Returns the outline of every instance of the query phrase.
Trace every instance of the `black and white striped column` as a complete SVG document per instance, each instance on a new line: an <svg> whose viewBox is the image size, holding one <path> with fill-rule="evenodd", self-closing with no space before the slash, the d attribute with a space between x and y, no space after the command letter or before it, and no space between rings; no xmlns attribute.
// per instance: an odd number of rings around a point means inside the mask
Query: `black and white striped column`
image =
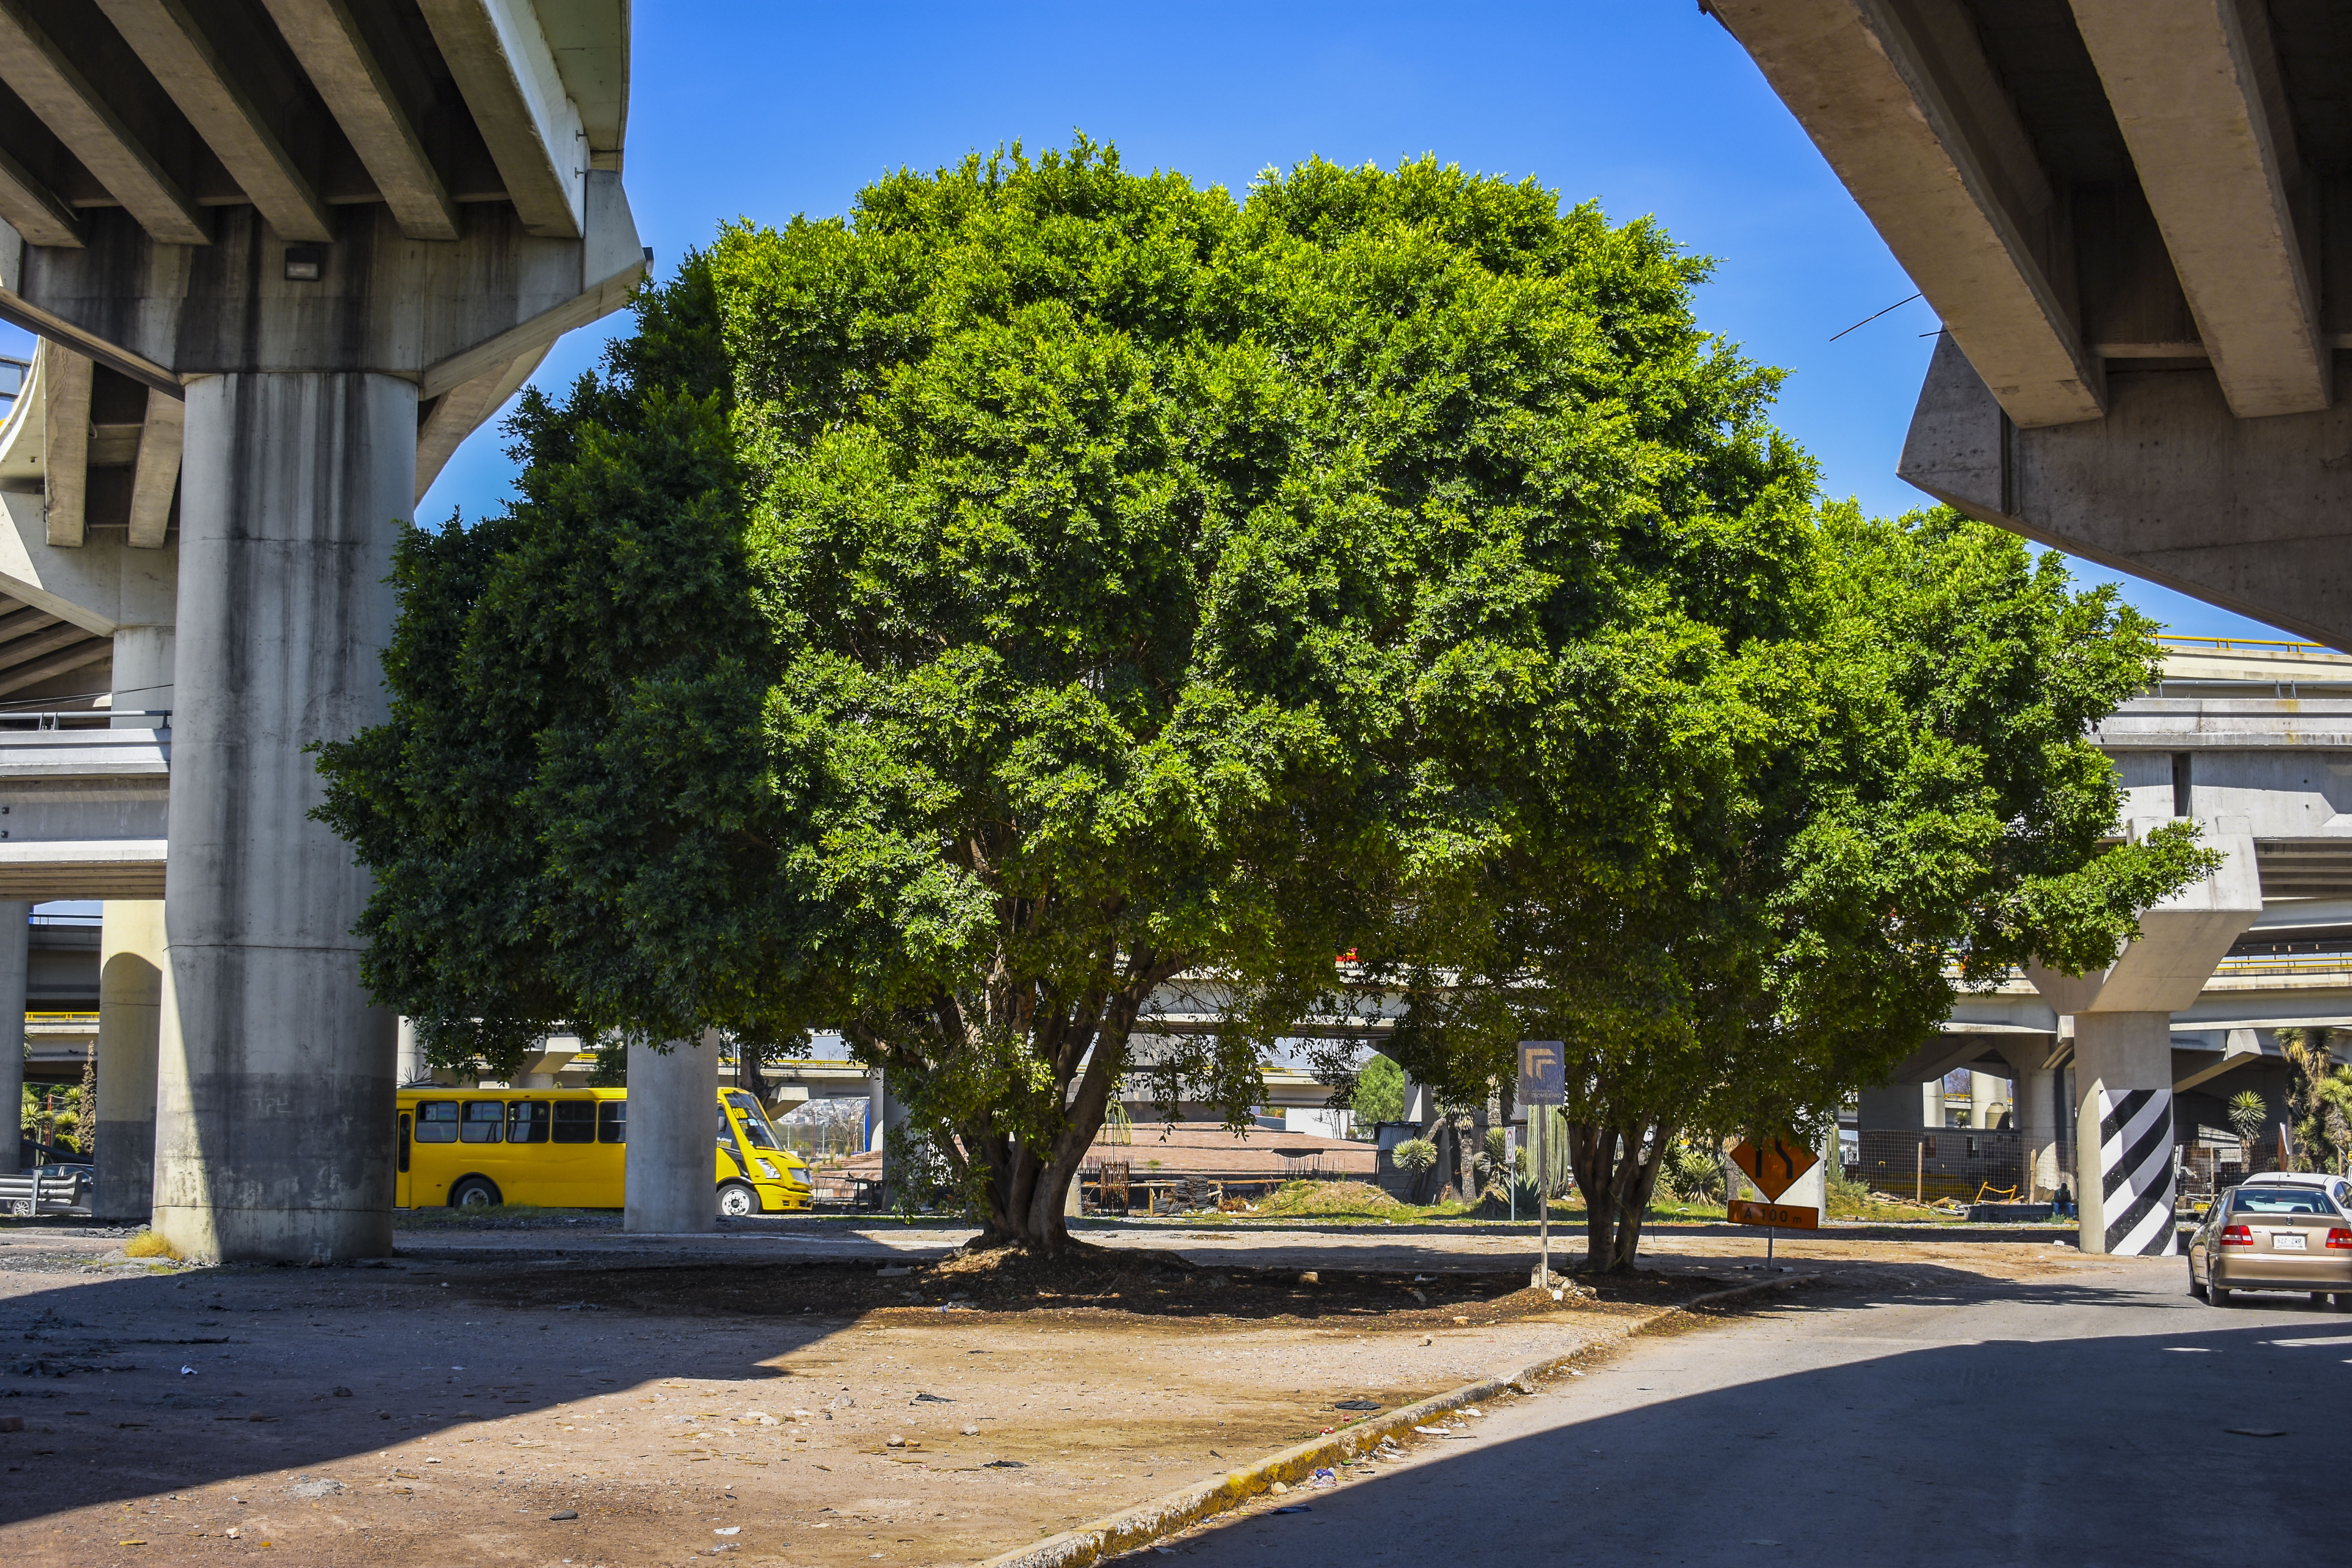
<svg viewBox="0 0 2352 1568"><path fill-rule="evenodd" d="M2174 1143L2169 1013L2077 1014L2075 1080L2082 1100L2078 1109L2075 1186L2080 1214L2079 1244L2084 1252L2126 1256L2164 1256L2176 1251Z"/></svg>
<svg viewBox="0 0 2352 1568"><path fill-rule="evenodd" d="M2109 1254L2130 1256L2169 1255L2174 1249L2174 1194L2172 1094L2168 1087L2113 1092L2103 1087L2094 1090L2099 1133L2097 1158L2100 1180L2102 1250Z"/></svg>

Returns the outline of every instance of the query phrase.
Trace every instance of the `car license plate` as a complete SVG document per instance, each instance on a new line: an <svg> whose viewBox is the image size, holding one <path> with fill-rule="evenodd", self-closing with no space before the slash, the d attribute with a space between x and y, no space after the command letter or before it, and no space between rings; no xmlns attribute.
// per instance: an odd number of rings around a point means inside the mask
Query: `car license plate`
<svg viewBox="0 0 2352 1568"><path fill-rule="evenodd" d="M2300 1232L2291 1233L2273 1233L2272 1238L2274 1250L2307 1251L2306 1239Z"/></svg>

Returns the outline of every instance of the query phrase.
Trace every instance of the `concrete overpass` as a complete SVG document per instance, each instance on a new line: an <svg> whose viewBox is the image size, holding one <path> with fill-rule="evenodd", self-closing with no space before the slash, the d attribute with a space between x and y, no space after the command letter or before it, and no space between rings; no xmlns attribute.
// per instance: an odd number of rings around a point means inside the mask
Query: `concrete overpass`
<svg viewBox="0 0 2352 1568"><path fill-rule="evenodd" d="M0 316L41 338L28 382L0 437L0 696L172 718L141 740L68 728L41 742L0 742L0 1016L10 1013L28 897L102 897L100 1139L109 1148L152 1147L153 1221L191 1256L310 1260L388 1251L395 1022L361 993L352 929L368 885L345 847L306 815L320 796L307 745L349 735L383 714L379 657L392 628L389 558L399 527L454 448L521 383L561 333L619 308L647 267L622 186L630 60L627 0L0 0ZM111 1213L147 1213L145 1171L100 1199ZM78 849L110 809L121 818L104 864ZM168 823L153 822L160 768L170 771ZM694 1128L707 1162L708 1111Z"/></svg>
<svg viewBox="0 0 2352 1568"><path fill-rule="evenodd" d="M1747 49L1941 317L1944 327L1898 467L1903 477L1958 510L2342 649L2352 645L2352 417L2338 395L2342 354L2352 342L2352 43L2335 6L2258 0L1701 0Z"/></svg>

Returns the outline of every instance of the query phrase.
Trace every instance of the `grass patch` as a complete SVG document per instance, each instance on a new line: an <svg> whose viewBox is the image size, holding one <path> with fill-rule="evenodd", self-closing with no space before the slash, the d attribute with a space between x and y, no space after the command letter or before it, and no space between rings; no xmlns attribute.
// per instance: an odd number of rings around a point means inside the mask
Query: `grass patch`
<svg viewBox="0 0 2352 1568"><path fill-rule="evenodd" d="M1427 1211L1402 1203L1376 1186L1361 1182L1316 1182L1301 1180L1285 1184L1279 1190L1257 1205L1256 1217L1373 1217L1377 1218L1418 1217Z"/></svg>
<svg viewBox="0 0 2352 1568"><path fill-rule="evenodd" d="M1917 1203L1868 1188L1860 1183L1833 1179L1828 1183L1828 1216L1832 1218L1871 1221L1898 1221L1948 1220L1958 1216L1948 1206Z"/></svg>
<svg viewBox="0 0 2352 1568"><path fill-rule="evenodd" d="M158 1258L178 1261L183 1260L183 1255L163 1236L151 1229L142 1229L126 1241L122 1249L125 1256L131 1258Z"/></svg>

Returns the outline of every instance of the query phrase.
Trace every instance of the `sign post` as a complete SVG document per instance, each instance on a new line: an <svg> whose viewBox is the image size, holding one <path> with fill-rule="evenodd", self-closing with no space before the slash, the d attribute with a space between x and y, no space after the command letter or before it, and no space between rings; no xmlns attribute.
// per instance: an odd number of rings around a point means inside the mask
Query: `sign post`
<svg viewBox="0 0 2352 1568"><path fill-rule="evenodd" d="M1728 1223L1766 1227L1768 1232L1768 1264L1773 1259L1777 1228L1818 1229L1821 1211L1812 1205L1782 1205L1777 1201L1820 1162L1818 1152L1777 1136L1752 1142L1744 1140L1730 1152L1734 1163L1768 1200L1760 1203L1737 1198L1727 1193L1727 1216Z"/></svg>
<svg viewBox="0 0 2352 1568"><path fill-rule="evenodd" d="M1530 1284L1557 1292L1549 1263L1549 1108L1564 1105L1564 1043L1558 1041L1521 1040L1517 1046L1518 1077L1516 1103L1531 1109L1529 1121L1534 1138L1539 1236L1539 1266Z"/></svg>

